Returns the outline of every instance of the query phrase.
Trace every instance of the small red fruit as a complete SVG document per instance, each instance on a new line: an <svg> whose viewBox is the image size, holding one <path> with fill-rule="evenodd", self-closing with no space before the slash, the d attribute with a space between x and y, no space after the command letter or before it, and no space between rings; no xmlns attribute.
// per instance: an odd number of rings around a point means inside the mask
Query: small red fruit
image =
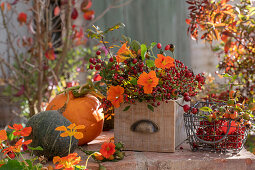
<svg viewBox="0 0 255 170"><path fill-rule="evenodd" d="M15 156L14 152L8 152L8 156L12 159L16 158L15 157Z"/></svg>
<svg viewBox="0 0 255 170"><path fill-rule="evenodd" d="M17 19L20 24L26 23L27 21L27 14L22 12L20 13L19 14Z"/></svg>
<svg viewBox="0 0 255 170"><path fill-rule="evenodd" d="M183 95L184 97L189 95L189 93L185 92Z"/></svg>
<svg viewBox="0 0 255 170"><path fill-rule="evenodd" d="M166 51L170 49L170 45L169 44L165 46L165 49Z"/></svg>
<svg viewBox="0 0 255 170"><path fill-rule="evenodd" d="M110 60L108 61L113 62L114 61L112 57L108 59Z"/></svg>
<svg viewBox="0 0 255 170"><path fill-rule="evenodd" d="M188 112L190 110L190 106L186 104L186 105L183 106L183 108L184 112Z"/></svg>
<svg viewBox="0 0 255 170"><path fill-rule="evenodd" d="M96 55L100 55L101 53L101 51L99 49L96 53Z"/></svg>
<svg viewBox="0 0 255 170"><path fill-rule="evenodd" d="M197 114L198 111L197 108L192 108L192 111L190 111L194 114Z"/></svg>
<svg viewBox="0 0 255 170"><path fill-rule="evenodd" d="M101 68L101 66L100 65L96 65L95 68L96 70L100 70Z"/></svg>
<svg viewBox="0 0 255 170"><path fill-rule="evenodd" d="M28 150L28 146L25 144L22 145L23 151L27 151Z"/></svg>
<svg viewBox="0 0 255 170"><path fill-rule="evenodd" d="M161 49L162 46L161 43L157 43L157 48L160 49Z"/></svg>
<svg viewBox="0 0 255 170"><path fill-rule="evenodd" d="M186 102L191 101L191 98L189 96L185 96L184 99Z"/></svg>
<svg viewBox="0 0 255 170"><path fill-rule="evenodd" d="M89 70L90 68L91 70L95 68L94 67L91 63L89 66Z"/></svg>
<svg viewBox="0 0 255 170"><path fill-rule="evenodd" d="M136 64L137 63L137 59L135 57L132 62L134 63L132 64Z"/></svg>

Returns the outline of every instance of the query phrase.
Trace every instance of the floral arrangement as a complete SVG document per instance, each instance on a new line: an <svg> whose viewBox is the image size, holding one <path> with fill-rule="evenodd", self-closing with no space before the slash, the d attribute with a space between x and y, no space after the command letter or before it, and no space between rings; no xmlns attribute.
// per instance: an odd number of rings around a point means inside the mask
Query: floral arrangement
<svg viewBox="0 0 255 170"><path fill-rule="evenodd" d="M104 108L107 110L113 106L116 108L120 107L121 103L135 104L136 100L140 102L145 101L148 103L148 108L153 111L155 107L160 105L160 102L171 100L175 100L183 95L185 101L190 101L192 96L196 95L198 90L204 83L204 79L203 74L196 74L179 60L175 59L174 52L174 44L167 44L163 50L162 45L154 42L147 46L145 44L141 44L135 40L131 41L130 38L124 37L126 41L122 45L118 50L116 54L112 55L111 51L103 40L102 41L110 56L101 57L101 51L97 51L97 57L90 59L89 69L93 70L94 69L98 71L97 77L100 76L99 82L105 85L107 98L103 100ZM157 53L155 56L153 49L156 45L157 49ZM131 108L128 105L124 110ZM172 57L166 54L171 53Z"/></svg>

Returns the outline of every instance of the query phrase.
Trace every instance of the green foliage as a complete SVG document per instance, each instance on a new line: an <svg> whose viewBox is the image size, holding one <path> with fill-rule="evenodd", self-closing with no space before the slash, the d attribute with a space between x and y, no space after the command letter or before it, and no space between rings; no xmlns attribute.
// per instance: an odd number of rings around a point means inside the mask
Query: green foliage
<svg viewBox="0 0 255 170"><path fill-rule="evenodd" d="M147 53L147 48L145 44L142 44L141 47L141 56L143 61L145 59L146 51Z"/></svg>

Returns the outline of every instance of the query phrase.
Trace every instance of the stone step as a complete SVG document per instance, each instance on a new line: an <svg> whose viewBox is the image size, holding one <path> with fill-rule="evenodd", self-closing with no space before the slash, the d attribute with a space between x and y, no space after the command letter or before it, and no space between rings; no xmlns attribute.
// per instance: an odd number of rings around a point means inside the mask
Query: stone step
<svg viewBox="0 0 255 170"><path fill-rule="evenodd" d="M230 154L210 153L206 152L192 152L189 147L188 143L184 143L177 147L176 153L165 153L147 152L143 152L125 151L126 157L122 160L118 162L105 162L101 164L106 167L107 170L208 170L206 169L213 170L255 170L255 156L251 153L244 149L239 153L234 155ZM95 140L91 142L87 145L82 147L83 149L90 150L100 150L100 145L104 142L108 142L110 138L114 136L113 132L102 132L102 134ZM98 170L98 164L91 159L88 164L89 169ZM84 153L77 149L77 153L82 157L83 162L80 162L83 164L87 157L84 157Z"/></svg>

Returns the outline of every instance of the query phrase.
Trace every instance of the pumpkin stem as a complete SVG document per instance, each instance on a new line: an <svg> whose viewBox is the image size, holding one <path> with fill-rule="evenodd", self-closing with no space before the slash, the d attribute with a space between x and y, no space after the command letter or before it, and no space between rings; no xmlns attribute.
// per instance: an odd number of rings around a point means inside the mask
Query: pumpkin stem
<svg viewBox="0 0 255 170"><path fill-rule="evenodd" d="M67 91L66 95L67 93L67 99L65 103L58 111L59 113L63 114L63 113L66 109L67 105L69 101L69 91Z"/></svg>

